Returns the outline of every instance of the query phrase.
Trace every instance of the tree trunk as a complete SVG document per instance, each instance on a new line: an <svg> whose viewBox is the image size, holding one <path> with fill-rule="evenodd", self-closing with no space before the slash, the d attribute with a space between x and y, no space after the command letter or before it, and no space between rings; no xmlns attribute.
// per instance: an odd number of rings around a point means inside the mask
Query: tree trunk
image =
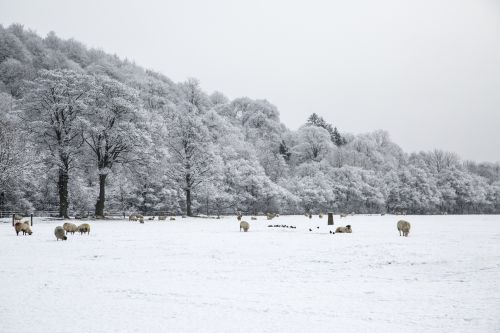
<svg viewBox="0 0 500 333"><path fill-rule="evenodd" d="M186 215L188 216L192 216L191 205L191 189L187 188L186 191Z"/></svg>
<svg viewBox="0 0 500 333"><path fill-rule="evenodd" d="M69 207L68 198L68 179L69 179L67 171L63 168L59 168L58 188L59 196L59 217L65 218L69 218L68 213L68 205Z"/></svg>
<svg viewBox="0 0 500 333"><path fill-rule="evenodd" d="M95 209L95 216L98 217L104 217L105 194L105 185L107 174L100 174L99 177L99 196Z"/></svg>

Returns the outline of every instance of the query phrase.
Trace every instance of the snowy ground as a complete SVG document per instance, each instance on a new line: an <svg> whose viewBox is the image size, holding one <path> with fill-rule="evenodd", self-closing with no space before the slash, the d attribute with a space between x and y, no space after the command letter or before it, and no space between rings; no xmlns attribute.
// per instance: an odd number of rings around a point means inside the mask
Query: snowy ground
<svg viewBox="0 0 500 333"><path fill-rule="evenodd" d="M249 233L240 232L235 217L219 220L187 219L159 222L91 221L91 236L70 235L67 242L56 242L52 229L63 222L35 220L32 236L17 236L9 223L0 223L0 332L334 332L500 332L500 216L408 216L412 226L409 238L399 237L396 227L397 216L358 216L335 219L335 226L352 224L353 234L329 234L325 218L309 220L302 216L282 216L270 222L261 217L256 222L244 217L252 225ZM268 223L296 225L297 229L267 228Z"/></svg>

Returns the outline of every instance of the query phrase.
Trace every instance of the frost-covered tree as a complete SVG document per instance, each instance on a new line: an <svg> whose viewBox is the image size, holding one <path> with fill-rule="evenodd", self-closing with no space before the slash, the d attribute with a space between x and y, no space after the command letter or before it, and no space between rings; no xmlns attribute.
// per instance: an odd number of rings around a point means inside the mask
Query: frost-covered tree
<svg viewBox="0 0 500 333"><path fill-rule="evenodd" d="M310 126L304 126L299 129L298 138L298 144L294 147L294 151L296 151L298 156L305 161L319 161L323 159L332 149L332 145L329 134L326 130L320 127Z"/></svg>
<svg viewBox="0 0 500 333"><path fill-rule="evenodd" d="M90 89L90 78L86 75L68 70L54 70L48 71L42 70L36 79L26 83L25 94L21 102L21 106L24 112L21 117L28 125L34 136L36 142L48 149L53 158L52 163L57 166L58 170L59 213L60 217L68 217L68 184L70 173L81 145L81 133L83 117L87 110L87 100Z"/></svg>
<svg viewBox="0 0 500 333"><path fill-rule="evenodd" d="M167 174L185 193L186 215L193 216L192 205L192 195L194 190L200 185L209 180L212 174L212 165L214 158L212 147L208 139L209 135L208 130L201 120L190 107L184 105L184 108L174 117L166 120L167 134L166 145L170 154L169 165L165 166Z"/></svg>
<svg viewBox="0 0 500 333"><path fill-rule="evenodd" d="M115 164L141 161L141 157L134 154L139 153L148 134L139 128L140 120L138 113L137 94L133 89L117 81L104 76L96 76L93 81L93 86L89 98L90 99L83 139L90 149L92 157L99 173L99 195L95 207L95 216L104 216L106 179Z"/></svg>

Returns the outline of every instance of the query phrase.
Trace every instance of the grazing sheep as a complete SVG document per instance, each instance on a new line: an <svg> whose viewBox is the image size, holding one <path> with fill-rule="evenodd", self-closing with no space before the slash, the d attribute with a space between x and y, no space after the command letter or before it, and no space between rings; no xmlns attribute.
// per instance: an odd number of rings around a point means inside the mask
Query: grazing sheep
<svg viewBox="0 0 500 333"><path fill-rule="evenodd" d="M257 220L257 217L252 216L251 219L252 220Z"/></svg>
<svg viewBox="0 0 500 333"><path fill-rule="evenodd" d="M267 213L267 220L272 220L275 216L276 218L276 214L271 213Z"/></svg>
<svg viewBox="0 0 500 333"><path fill-rule="evenodd" d="M175 217L170 217L169 220L172 221L176 220Z"/></svg>
<svg viewBox="0 0 500 333"><path fill-rule="evenodd" d="M54 233L56 237L56 241L60 240L59 239L63 240L67 240L67 236L65 234L65 229L63 227L59 226L57 226L54 231Z"/></svg>
<svg viewBox="0 0 500 333"><path fill-rule="evenodd" d="M335 231L335 233L352 233L352 229L350 225L345 226L347 227L338 227Z"/></svg>
<svg viewBox="0 0 500 333"><path fill-rule="evenodd" d="M149 217L148 220L154 220L155 219L154 215L153 217Z"/></svg>
<svg viewBox="0 0 500 333"><path fill-rule="evenodd" d="M245 221L241 221L240 224L240 233L243 228L244 233L245 231L246 233L249 229L249 223Z"/></svg>
<svg viewBox="0 0 500 333"><path fill-rule="evenodd" d="M25 235L27 234L30 235L32 234L32 230L30 228L29 224L27 223L16 222L14 227L16 232L16 235L19 235L19 232L22 232L24 236Z"/></svg>
<svg viewBox="0 0 500 333"><path fill-rule="evenodd" d="M142 216L140 219L139 217L139 222L142 224L144 224L144 219Z"/></svg>
<svg viewBox="0 0 500 333"><path fill-rule="evenodd" d="M408 222L404 220L401 220L397 222L397 228L401 237L402 236L408 237L409 232L411 227L411 224Z"/></svg>
<svg viewBox="0 0 500 333"><path fill-rule="evenodd" d="M78 231L78 227L75 224L71 223L64 223L63 226L63 228L66 232L66 234L71 233L73 234Z"/></svg>
<svg viewBox="0 0 500 333"><path fill-rule="evenodd" d="M348 216L348 215L344 213L343 213L339 215L341 216L339 217L344 218Z"/></svg>
<svg viewBox="0 0 500 333"><path fill-rule="evenodd" d="M130 215L129 217L129 221L138 221L138 219L137 215Z"/></svg>
<svg viewBox="0 0 500 333"><path fill-rule="evenodd" d="M82 234L86 233L89 234L90 234L90 225L86 223L79 225L77 229L77 231L81 233Z"/></svg>
<svg viewBox="0 0 500 333"><path fill-rule="evenodd" d="M166 220L166 216L162 215L161 214L158 218L158 220Z"/></svg>

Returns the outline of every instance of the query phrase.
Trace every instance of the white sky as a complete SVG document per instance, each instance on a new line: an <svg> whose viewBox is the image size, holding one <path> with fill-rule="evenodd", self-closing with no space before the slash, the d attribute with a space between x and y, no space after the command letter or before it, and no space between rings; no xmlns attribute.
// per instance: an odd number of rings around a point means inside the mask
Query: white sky
<svg viewBox="0 0 500 333"><path fill-rule="evenodd" d="M20 23L44 36L53 29L62 38L74 38L86 44L135 61L141 66L159 71L176 81L197 76L206 92L219 90L231 98L242 96L267 99L279 108L282 121L291 129L297 129L311 112L316 112L343 131L358 133L381 129L389 131L393 140L409 152L439 148L456 152L464 158L485 161L500 161L500 140L497 135L500 125L500 0L379 0L309 1L263 0L244 1L218 0L140 1L0 0L0 24Z"/></svg>

